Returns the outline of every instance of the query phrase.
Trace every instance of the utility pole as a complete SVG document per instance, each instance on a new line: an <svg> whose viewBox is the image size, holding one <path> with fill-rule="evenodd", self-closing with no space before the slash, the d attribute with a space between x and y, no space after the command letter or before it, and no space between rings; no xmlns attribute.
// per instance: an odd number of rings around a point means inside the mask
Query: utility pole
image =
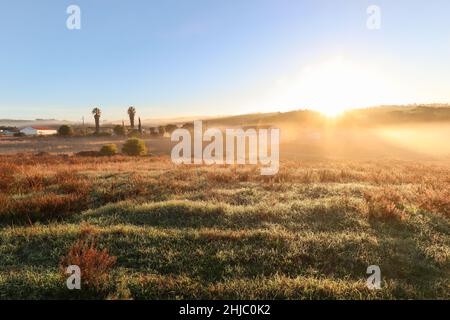
<svg viewBox="0 0 450 320"><path fill-rule="evenodd" d="M85 126L85 120L83 115L82 118L82 134L85 134L86 133Z"/></svg>

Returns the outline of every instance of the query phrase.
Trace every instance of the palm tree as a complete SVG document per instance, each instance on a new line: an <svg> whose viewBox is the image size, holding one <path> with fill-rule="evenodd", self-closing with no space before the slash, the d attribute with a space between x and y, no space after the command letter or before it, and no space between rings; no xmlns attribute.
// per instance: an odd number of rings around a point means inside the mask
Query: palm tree
<svg viewBox="0 0 450 320"><path fill-rule="evenodd" d="M136 111L136 109L132 106L131 105L128 109L128 113L130 120L130 125L133 130L134 128L134 122Z"/></svg>
<svg viewBox="0 0 450 320"><path fill-rule="evenodd" d="M100 131L100 124L101 110L97 107L96 107L92 110L92 114L94 115L96 130L95 132L97 135Z"/></svg>

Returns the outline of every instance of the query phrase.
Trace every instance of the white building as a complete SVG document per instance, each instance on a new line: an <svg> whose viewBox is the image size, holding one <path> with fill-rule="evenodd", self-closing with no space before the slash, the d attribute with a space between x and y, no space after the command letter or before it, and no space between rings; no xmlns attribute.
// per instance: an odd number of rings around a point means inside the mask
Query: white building
<svg viewBox="0 0 450 320"><path fill-rule="evenodd" d="M35 126L31 127L27 127L20 130L20 132L26 135L35 136L49 135L53 135L57 134L57 130L45 127L38 127Z"/></svg>

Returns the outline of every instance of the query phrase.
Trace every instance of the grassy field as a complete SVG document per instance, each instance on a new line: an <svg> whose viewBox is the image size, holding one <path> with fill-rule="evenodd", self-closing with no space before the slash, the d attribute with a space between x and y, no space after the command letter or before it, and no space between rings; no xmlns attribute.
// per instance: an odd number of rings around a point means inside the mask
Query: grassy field
<svg viewBox="0 0 450 320"><path fill-rule="evenodd" d="M0 298L52 299L57 298L140 299L371 299L380 298L387 299L450 298L450 165L446 163L410 161L387 161L379 162L335 160L282 162L279 175L262 178L257 167L175 166L165 157L101 157L5 155L0 157ZM71 247L80 239L95 240L98 248L105 249L117 259L101 287L70 291L66 287L65 278L61 271L61 257L66 256ZM366 285L368 265L380 265L382 277L382 290L369 290Z"/></svg>

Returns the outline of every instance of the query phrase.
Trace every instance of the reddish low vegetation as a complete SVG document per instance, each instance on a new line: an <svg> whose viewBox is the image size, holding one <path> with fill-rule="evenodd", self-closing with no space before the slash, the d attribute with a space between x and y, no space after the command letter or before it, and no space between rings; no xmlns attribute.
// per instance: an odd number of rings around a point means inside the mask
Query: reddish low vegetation
<svg viewBox="0 0 450 320"><path fill-rule="evenodd" d="M373 218L394 219L402 220L405 216L406 212L405 212L403 203L405 203L404 197L398 192L394 189L385 187L384 188L373 190L369 190L365 192L364 197L367 203L369 217Z"/></svg>
<svg viewBox="0 0 450 320"><path fill-rule="evenodd" d="M403 219L406 213L405 208L410 207L448 216L450 208L450 172L447 165L391 161L382 164L367 162L338 161L328 162L283 162L277 176L261 176L257 167L251 166L222 167L174 166L168 158L149 157L133 158L122 156L107 157L53 156L49 155L43 156L23 155L20 157L0 156L0 221L6 222L25 223L55 219L114 202L142 198L146 200L165 200L175 195L196 191L202 191L202 198L209 199L211 187L233 185L244 183L259 183L264 190L281 192L295 185L313 184L354 183L371 185L371 188L364 188L362 196L367 205L367 212L370 217L388 219Z"/></svg>
<svg viewBox="0 0 450 320"><path fill-rule="evenodd" d="M84 286L97 290L102 290L108 283L110 275L110 270L116 262L117 258L113 256L110 256L107 249L98 250L95 241L79 240L71 246L66 256L61 258L60 267L64 280L67 276L65 272L66 268L71 265L75 265L79 267L81 271L81 278Z"/></svg>

